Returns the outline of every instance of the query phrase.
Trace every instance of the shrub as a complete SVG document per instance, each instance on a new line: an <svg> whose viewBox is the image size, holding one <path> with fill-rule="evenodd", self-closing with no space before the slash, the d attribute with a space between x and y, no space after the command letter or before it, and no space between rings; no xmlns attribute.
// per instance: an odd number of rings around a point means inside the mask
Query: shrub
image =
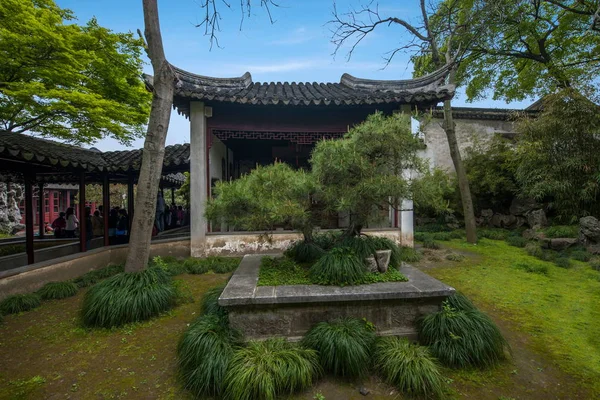
<svg viewBox="0 0 600 400"><path fill-rule="evenodd" d="M543 251L539 244L531 242L526 244L525 249L528 255L538 258L542 257L544 252Z"/></svg>
<svg viewBox="0 0 600 400"><path fill-rule="evenodd" d="M447 304L452 308L458 311L472 311L477 309L473 303L463 294L457 291L454 295L450 296L446 299Z"/></svg>
<svg viewBox="0 0 600 400"><path fill-rule="evenodd" d="M440 245L430 236L426 236L423 240L423 246L424 248L433 249L439 249L440 247Z"/></svg>
<svg viewBox="0 0 600 400"><path fill-rule="evenodd" d="M492 228L488 229L480 229L477 231L477 235L479 239L484 238L492 240L504 240L510 235L510 231L503 229L495 228Z"/></svg>
<svg viewBox="0 0 600 400"><path fill-rule="evenodd" d="M575 250L570 253L570 258L580 261L585 262L589 262L592 257L592 255L586 251L582 250Z"/></svg>
<svg viewBox="0 0 600 400"><path fill-rule="evenodd" d="M203 263L201 259L190 257L183 261L182 265L186 268L187 272L191 274L203 274L209 271L209 266L205 263Z"/></svg>
<svg viewBox="0 0 600 400"><path fill-rule="evenodd" d="M215 315L204 315L196 320L185 332L179 341L177 349L179 374L185 388L191 391L197 398L204 398L208 396L218 396L222 391L224 378L234 352L233 347L239 340L239 334L228 327L226 321Z"/></svg>
<svg viewBox="0 0 600 400"><path fill-rule="evenodd" d="M309 272L311 280L319 284L330 285L351 285L356 283L362 279L366 272L364 263L351 249L343 247L338 247L333 249L323 256L311 267Z"/></svg>
<svg viewBox="0 0 600 400"><path fill-rule="evenodd" d="M342 235L342 231L327 231L329 232L320 233L313 235L313 242L323 250L328 251L332 249L335 245Z"/></svg>
<svg viewBox="0 0 600 400"><path fill-rule="evenodd" d="M204 294L201 300L201 314L212 314L223 317L227 315L226 309L218 305L218 299L225 287L225 284L220 286L216 287L209 290Z"/></svg>
<svg viewBox="0 0 600 400"><path fill-rule="evenodd" d="M447 255L446 254L446 259L450 261L461 262L459 261L464 261L466 257L464 255L457 253L451 253Z"/></svg>
<svg viewBox="0 0 600 400"><path fill-rule="evenodd" d="M303 240L293 243L284 253L287 257L291 258L298 262L302 263L313 262L317 260L325 254L325 251L315 243L307 242Z"/></svg>
<svg viewBox="0 0 600 400"><path fill-rule="evenodd" d="M41 304L41 297L37 294L20 294L18 295L13 295L6 298L0 302L0 312L5 315L8 314L14 314L30 310L39 307Z"/></svg>
<svg viewBox="0 0 600 400"><path fill-rule="evenodd" d="M548 265L537 262L526 262L528 263L522 262L524 263L517 263L513 266L516 268L524 271L529 273L533 273L537 274L546 275L548 274Z"/></svg>
<svg viewBox="0 0 600 400"><path fill-rule="evenodd" d="M209 266L209 269L218 274L230 273L236 270L240 262L239 258L227 257L212 256L206 258L204 262Z"/></svg>
<svg viewBox="0 0 600 400"><path fill-rule="evenodd" d="M375 354L375 366L385 380L398 388L400 392L415 395L442 397L444 389L444 379L439 371L438 362L430 353L427 348L414 344L403 338L392 337L378 339Z"/></svg>
<svg viewBox="0 0 600 400"><path fill-rule="evenodd" d="M50 282L43 286L38 292L42 299L61 299L73 296L77 294L79 287L75 283L71 282Z"/></svg>
<svg viewBox="0 0 600 400"><path fill-rule="evenodd" d="M225 399L244 400L275 400L286 394L290 394L307 388L311 386L320 373L320 368L317 353L313 350L300 347L288 343L283 339L277 338L259 342L250 342L247 347L236 350L225 378Z"/></svg>
<svg viewBox="0 0 600 400"><path fill-rule="evenodd" d="M89 326L110 328L132 322L142 321L156 316L172 307L177 294L170 277L163 269L153 267L137 272L118 274L92 287L85 295L82 310L82 319L84 324Z"/></svg>
<svg viewBox="0 0 600 400"><path fill-rule="evenodd" d="M163 269L169 276L174 276L186 273L188 271L186 267L180 262L176 258L168 256L163 258L164 257L157 256L152 259L152 265L159 268Z"/></svg>
<svg viewBox="0 0 600 400"><path fill-rule="evenodd" d="M542 230L546 237L551 238L577 238L579 234L579 225L562 225L558 226L552 226Z"/></svg>
<svg viewBox="0 0 600 400"><path fill-rule="evenodd" d="M446 224L434 223L430 223L432 224L427 224L421 225L416 227L416 231L419 232L447 232L451 231L451 228Z"/></svg>
<svg viewBox="0 0 600 400"><path fill-rule="evenodd" d="M507 244L511 246L518 247L522 248L526 246L528 242L524 237L520 236L508 236L506 239Z"/></svg>
<svg viewBox="0 0 600 400"><path fill-rule="evenodd" d="M408 262L419 262L422 256L421 253L420 253L413 248L409 247L406 247L402 246L404 247L400 247L400 257L401 261Z"/></svg>
<svg viewBox="0 0 600 400"><path fill-rule="evenodd" d="M566 269L571 267L571 263L569 258L565 257L559 257L555 259L554 262L557 267L564 268Z"/></svg>
<svg viewBox="0 0 600 400"><path fill-rule="evenodd" d="M600 258L594 258L589 261L589 265L595 270L600 271Z"/></svg>
<svg viewBox="0 0 600 400"><path fill-rule="evenodd" d="M489 317L477 310L458 311L445 302L442 311L426 315L419 323L419 338L422 344L429 346L431 353L445 365L454 368L477 367L487 367L495 365L506 358L505 349L508 349L508 345L497 327Z"/></svg>
<svg viewBox="0 0 600 400"><path fill-rule="evenodd" d="M374 241L370 237L362 236L352 236L348 237L344 237L337 241L334 248L346 248L351 249L354 254L362 261L366 258L373 256L376 250L376 246Z"/></svg>
<svg viewBox="0 0 600 400"><path fill-rule="evenodd" d="M330 372L336 376L351 377L361 376L368 370L370 357L373 349L375 338L375 333L372 325L358 319L346 318L329 322L321 322L314 326L306 335L302 342L306 347L314 349L318 352L321 364L326 372Z"/></svg>

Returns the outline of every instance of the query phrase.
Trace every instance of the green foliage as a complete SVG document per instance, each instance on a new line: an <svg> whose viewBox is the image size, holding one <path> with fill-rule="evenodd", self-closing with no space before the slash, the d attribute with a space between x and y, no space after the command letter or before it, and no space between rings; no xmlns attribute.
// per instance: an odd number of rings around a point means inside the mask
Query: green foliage
<svg viewBox="0 0 600 400"><path fill-rule="evenodd" d="M218 299L223 291L226 285L221 285L223 286L218 286L207 291L203 296L201 300L201 314L211 314L216 315L220 317L227 317L227 310L218 304Z"/></svg>
<svg viewBox="0 0 600 400"><path fill-rule="evenodd" d="M366 272L364 261L358 257L350 248L342 247L338 247L331 250L317 261L310 269L310 277L313 282L325 285L350 285L357 284L364 276Z"/></svg>
<svg viewBox="0 0 600 400"><path fill-rule="evenodd" d="M284 253L286 256L291 258L300 263L313 262L317 260L325 254L325 250L324 250L316 244L312 242L308 242L304 240L299 240L301 241L294 242Z"/></svg>
<svg viewBox="0 0 600 400"><path fill-rule="evenodd" d="M79 25L71 11L59 8L53 0L3 0L0 4L0 52L3 62L0 68L0 125L12 132L33 132L78 142L90 143L109 134L125 144L142 135L148 117L151 96L141 79L143 42L132 33L115 33L100 26L94 17L83 26Z"/></svg>
<svg viewBox="0 0 600 400"><path fill-rule="evenodd" d="M438 397L443 397L445 383L439 369L437 360L431 355L427 348L411 343L406 339L397 337L385 337L377 340L375 355L375 364L376 368L387 382L397 387L400 392L413 396Z"/></svg>
<svg viewBox="0 0 600 400"><path fill-rule="evenodd" d="M336 376L349 377L363 376L368 370L375 340L375 333L371 326L358 319L346 318L329 322L322 322L317 324L307 333L302 342L307 347L316 350L319 355L320 363L326 372L329 372Z"/></svg>
<svg viewBox="0 0 600 400"><path fill-rule="evenodd" d="M317 353L313 350L307 349L290 344L283 339L269 339L262 342L250 342L247 346L236 350L225 378L224 398L235 400L274 400L279 398L283 395L289 394L309 388L320 374L320 369Z"/></svg>
<svg viewBox="0 0 600 400"><path fill-rule="evenodd" d="M527 262L519 262L514 264L514 267L529 273L533 273L543 275L548 275L548 266L544 263L537 262L533 261L529 261Z"/></svg>
<svg viewBox="0 0 600 400"><path fill-rule="evenodd" d="M91 271L73 280L76 285L81 288L87 287L97 283L101 280L115 275L124 271L124 265L109 265L109 266L99 269Z"/></svg>
<svg viewBox="0 0 600 400"><path fill-rule="evenodd" d="M587 262L591 260L592 256L591 254L584 250L575 250L570 253L570 258L578 261Z"/></svg>
<svg viewBox="0 0 600 400"><path fill-rule="evenodd" d="M401 261L407 262L409 263L416 262L420 261L421 257L421 253L420 253L413 248L409 247L403 247L400 247L400 257Z"/></svg>
<svg viewBox="0 0 600 400"><path fill-rule="evenodd" d="M524 248L527 244L528 240L521 236L509 236L506 238L506 242L510 245L516 247Z"/></svg>
<svg viewBox="0 0 600 400"><path fill-rule="evenodd" d="M209 265L200 258L189 257L183 261L183 266L186 268L188 273L193 274L204 274L210 270Z"/></svg>
<svg viewBox="0 0 600 400"><path fill-rule="evenodd" d="M50 282L45 285L37 292L41 297L43 299L49 300L50 299L61 299L69 297L76 295L79 289L78 285L72 282Z"/></svg>
<svg viewBox="0 0 600 400"><path fill-rule="evenodd" d="M436 242L431 235L428 234L422 237L422 244L424 248L431 249L439 249L440 247L439 243Z"/></svg>
<svg viewBox="0 0 600 400"><path fill-rule="evenodd" d="M372 237L362 235L360 236L343 236L336 242L335 247L340 248L346 248L351 249L354 254L361 260L363 260L366 258L374 256L375 252L377 248L377 243L371 239Z"/></svg>
<svg viewBox="0 0 600 400"><path fill-rule="evenodd" d="M370 222L375 222L381 219L380 207L387 207L392 199L412 198L414 182L404 178L400 172L406 170L424 171L424 165L416 152L423 146L411 131L410 116L401 114L395 114L389 117L377 112L368 116L365 121L352 127L343 140L323 140L317 143L310 159L312 171L320 189L320 195L329 211L348 213L350 221L350 232L357 233Z"/></svg>
<svg viewBox="0 0 600 400"><path fill-rule="evenodd" d="M434 223L431 224L428 224L420 225L415 228L416 232L427 232L431 233L442 232L449 232L453 230L446 224Z"/></svg>
<svg viewBox="0 0 600 400"><path fill-rule="evenodd" d="M463 255L458 253L451 253L447 255L446 256L445 258L450 261L459 262L463 261L467 258Z"/></svg>
<svg viewBox="0 0 600 400"><path fill-rule="evenodd" d="M474 206L476 213L484 209L507 210L518 189L515 176L514 151L509 141L497 135L488 143L477 143L466 150L463 162L466 170L472 197L475 199Z"/></svg>
<svg viewBox="0 0 600 400"><path fill-rule="evenodd" d="M40 306L41 304L41 298L38 294L32 293L34 294L25 294L13 295L6 298L0 302L0 313L5 315L10 314L14 314L31 310Z"/></svg>
<svg viewBox="0 0 600 400"><path fill-rule="evenodd" d="M341 231L327 231L327 232L315 234L312 239L314 243L322 249L326 251L330 250L335 246L336 242L340 240L342 233Z"/></svg>
<svg viewBox="0 0 600 400"><path fill-rule="evenodd" d="M182 274L188 272L188 268L184 264L173 257L163 257L157 256L152 258L151 266L152 265L163 270L170 276L174 276Z"/></svg>
<svg viewBox="0 0 600 400"><path fill-rule="evenodd" d="M420 178L413 183L413 193L414 211L416 215L434 217L443 217L444 215L461 209L460 207L456 181L455 177L450 175L444 170L437 168L431 170L427 169L421 174Z"/></svg>
<svg viewBox="0 0 600 400"><path fill-rule="evenodd" d="M571 262L569 258L567 257L556 257L558 258L554 259L554 264L559 267L562 268L570 268L571 266Z"/></svg>
<svg viewBox="0 0 600 400"><path fill-rule="evenodd" d="M399 268L403 259L403 252L399 246L395 242L388 238L384 237L373 236L369 236L368 239L372 244L375 250L391 250L391 253L389 266L395 268Z"/></svg>
<svg viewBox="0 0 600 400"><path fill-rule="evenodd" d="M229 273L235 271L239 265L241 259L234 257L230 257L211 256L204 258L197 258L191 257L184 260L181 264L189 274L202 274L212 270L213 272L221 274L222 273Z"/></svg>
<svg viewBox="0 0 600 400"><path fill-rule="evenodd" d="M572 90L565 90L545 98L543 112L534 119L523 119L517 129L519 133L516 155L517 170L516 175L521 188L522 195L540 200L550 201L555 212L564 221L571 224L581 216L600 213L600 182L598 178L600 174L600 113L597 106L585 97Z"/></svg>
<svg viewBox="0 0 600 400"><path fill-rule="evenodd" d="M232 181L219 181L214 188L214 197L207 202L206 217L212 221L220 221L242 230L254 231L273 230L278 226L285 226L308 233L312 231L313 224L311 211L312 196L317 189L311 175L302 170L294 170L287 164L279 162L268 166L258 166L250 173Z"/></svg>
<svg viewBox="0 0 600 400"><path fill-rule="evenodd" d="M531 242L526 244L525 249L528 255L538 258L542 258L544 253L541 247L538 243Z"/></svg>
<svg viewBox="0 0 600 400"><path fill-rule="evenodd" d="M590 267L595 270L598 271L600 271L600 258L596 257L594 258L592 258L589 262Z"/></svg>
<svg viewBox="0 0 600 400"><path fill-rule="evenodd" d="M497 228L489 228L485 229L479 229L477 232L478 239L484 238L494 240L506 240L507 237L511 236L511 232L505 229Z"/></svg>
<svg viewBox="0 0 600 400"><path fill-rule="evenodd" d="M82 320L85 325L92 327L103 327L107 328L123 325L127 323L142 321L156 316L172 307L176 297L176 291L172 284L170 276L162 269L154 267L149 267L142 271L129 273L121 273L105 280L91 288L85 295L82 310Z"/></svg>
<svg viewBox="0 0 600 400"><path fill-rule="evenodd" d="M448 306L458 311L473 311L478 309L475 306L465 295L460 292L456 292L454 295L450 296L446 299Z"/></svg>
<svg viewBox="0 0 600 400"><path fill-rule="evenodd" d="M319 284L312 280L310 274L310 266L303 264L299 264L286 257L263 257L260 266L258 285L263 286L298 285L302 285ZM368 272L355 284L368 284L382 282L401 282L409 280L395 268L390 268L385 273L373 272Z"/></svg>
<svg viewBox="0 0 600 400"><path fill-rule="evenodd" d="M224 379L234 353L234 347L240 340L239 334L228 327L226 321L216 315L210 314L200 317L186 330L178 344L177 350L179 374L185 388L199 398L220 395L223 391Z"/></svg>
<svg viewBox="0 0 600 400"><path fill-rule="evenodd" d="M551 226L544 229L542 231L546 237L551 238L577 238L579 234L579 225L558 225L556 226Z"/></svg>
<svg viewBox="0 0 600 400"><path fill-rule="evenodd" d="M490 367L495 365L506 358L505 351L508 345L497 327L489 317L477 310L459 311L445 303L442 311L426 315L419 323L419 339L423 344L428 346L433 355L439 359L444 365L454 368L479 367Z"/></svg>

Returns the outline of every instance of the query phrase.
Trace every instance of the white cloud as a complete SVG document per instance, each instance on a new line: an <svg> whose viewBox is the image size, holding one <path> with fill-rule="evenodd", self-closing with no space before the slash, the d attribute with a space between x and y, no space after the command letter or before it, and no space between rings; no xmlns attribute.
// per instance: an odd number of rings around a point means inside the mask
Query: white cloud
<svg viewBox="0 0 600 400"><path fill-rule="evenodd" d="M285 37L270 42L270 44L275 45L291 45L304 43L309 41L316 37L315 33L310 31L304 27L300 27L295 29Z"/></svg>

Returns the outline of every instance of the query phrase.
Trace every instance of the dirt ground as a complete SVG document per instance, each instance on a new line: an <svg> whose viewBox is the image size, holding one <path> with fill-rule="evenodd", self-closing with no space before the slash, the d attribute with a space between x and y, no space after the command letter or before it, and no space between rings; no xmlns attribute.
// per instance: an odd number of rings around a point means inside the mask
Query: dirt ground
<svg viewBox="0 0 600 400"><path fill-rule="evenodd" d="M6 316L0 327L0 399L191 399L190 395L181 389L176 378L176 350L178 339L186 328L198 315L198 302L183 305L154 320L113 330L88 330L80 327L78 315L84 291L80 291L77 296L63 300L44 302L40 308L18 315ZM495 369L484 371L443 371L448 380L449 398L486 400L533 399L592 399L591 394L581 387L581 382L561 371L543 352L532 348L528 334L521 333L511 325L510 316L504 315L488 305L476 304L497 323L512 347L512 359ZM294 400L323 399L331 400L362 399L403 399L396 390L372 376L361 382L347 382L325 378L308 391L289 398ZM194 298L198 300L204 291L225 281L226 275L205 274L180 276L188 285ZM444 260L444 250L439 250L439 258L444 261L430 261L427 256L418 266L426 270L432 265L452 268L455 264ZM358 392L361 387L367 389L370 393L365 397Z"/></svg>

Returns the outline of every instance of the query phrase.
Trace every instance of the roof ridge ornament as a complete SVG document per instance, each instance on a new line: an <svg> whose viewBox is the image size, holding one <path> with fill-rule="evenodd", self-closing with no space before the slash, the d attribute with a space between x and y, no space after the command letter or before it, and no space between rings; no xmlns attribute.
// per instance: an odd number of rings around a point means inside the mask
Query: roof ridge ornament
<svg viewBox="0 0 600 400"><path fill-rule="evenodd" d="M241 77L223 78L212 77L195 74L181 69L174 66L172 67L177 76L180 80L198 87L216 87L230 89L244 89L250 86L253 82L251 74L249 72L245 72Z"/></svg>
<svg viewBox="0 0 600 400"><path fill-rule="evenodd" d="M425 87L443 85L452 68L455 63L449 63L431 73L418 78L399 80L378 80L359 78L353 76L347 73L343 74L340 80L340 84L344 85L353 89L377 90L402 91L416 89L421 89Z"/></svg>

